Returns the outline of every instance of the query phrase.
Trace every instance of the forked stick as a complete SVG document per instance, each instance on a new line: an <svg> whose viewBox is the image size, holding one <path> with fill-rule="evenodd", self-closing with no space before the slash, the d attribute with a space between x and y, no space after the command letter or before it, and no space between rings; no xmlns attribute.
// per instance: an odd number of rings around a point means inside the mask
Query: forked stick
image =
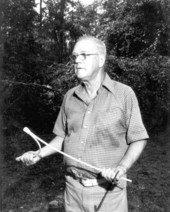
<svg viewBox="0 0 170 212"><path fill-rule="evenodd" d="M30 131L30 129L26 127L24 127L23 131L30 135L33 139L37 141L38 140L45 145L49 147L59 153L73 160L86 166L94 169L100 172L103 170L99 168L89 164L69 155L59 150L51 145L47 143L43 140ZM131 182L133 181L124 177L121 177L121 179L129 182Z"/></svg>

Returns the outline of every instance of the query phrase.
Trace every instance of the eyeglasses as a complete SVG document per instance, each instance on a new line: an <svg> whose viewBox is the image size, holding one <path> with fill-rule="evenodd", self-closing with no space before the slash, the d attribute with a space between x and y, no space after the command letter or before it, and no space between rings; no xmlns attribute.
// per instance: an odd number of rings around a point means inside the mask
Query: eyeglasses
<svg viewBox="0 0 170 212"><path fill-rule="evenodd" d="M95 55L99 55L95 53L82 53L80 54L74 54L70 56L71 61L72 61L74 64L76 60L79 56L79 59L83 61L86 60L87 56Z"/></svg>

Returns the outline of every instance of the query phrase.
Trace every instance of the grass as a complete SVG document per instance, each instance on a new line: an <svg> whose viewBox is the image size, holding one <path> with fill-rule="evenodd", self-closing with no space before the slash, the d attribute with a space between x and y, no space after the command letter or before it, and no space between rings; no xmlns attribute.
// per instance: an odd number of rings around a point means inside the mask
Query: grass
<svg viewBox="0 0 170 212"><path fill-rule="evenodd" d="M1 178L2 178L2 212L48 212L49 202L54 200L58 208L54 211L62 212L64 211L63 206L64 176L64 168L61 156L56 154L40 161L40 162L33 166L27 167L15 161L15 157L28 150L37 148L35 143L26 135L25 136L22 132L14 137L4 137L4 144L3 149L4 155L3 170ZM170 156L170 144L169 140L170 134L170 127L168 127L166 131L161 133L152 135L144 152L138 161L129 172L128 177L134 181L132 183L128 183L128 188L129 212L170 212L170 207L169 203L170 201L170 182L169 178L170 170L169 162ZM47 141L51 139L51 135L39 136Z"/></svg>

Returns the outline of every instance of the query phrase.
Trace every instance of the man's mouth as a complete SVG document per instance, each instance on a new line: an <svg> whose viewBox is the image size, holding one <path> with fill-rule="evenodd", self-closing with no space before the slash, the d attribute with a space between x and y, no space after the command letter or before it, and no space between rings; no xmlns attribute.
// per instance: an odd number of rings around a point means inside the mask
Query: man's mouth
<svg viewBox="0 0 170 212"><path fill-rule="evenodd" d="M78 70L84 69L81 67L76 67L77 71Z"/></svg>

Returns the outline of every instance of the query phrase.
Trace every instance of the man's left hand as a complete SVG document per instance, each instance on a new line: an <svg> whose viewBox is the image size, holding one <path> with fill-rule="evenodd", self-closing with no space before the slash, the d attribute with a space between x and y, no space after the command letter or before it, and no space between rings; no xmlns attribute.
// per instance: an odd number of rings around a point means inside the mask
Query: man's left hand
<svg viewBox="0 0 170 212"><path fill-rule="evenodd" d="M118 166L115 168L111 168L113 169L109 168L105 169L106 168L102 169L101 175L108 181L116 183L120 183L119 182L122 176L124 176L126 173L126 168L125 168L122 166Z"/></svg>

